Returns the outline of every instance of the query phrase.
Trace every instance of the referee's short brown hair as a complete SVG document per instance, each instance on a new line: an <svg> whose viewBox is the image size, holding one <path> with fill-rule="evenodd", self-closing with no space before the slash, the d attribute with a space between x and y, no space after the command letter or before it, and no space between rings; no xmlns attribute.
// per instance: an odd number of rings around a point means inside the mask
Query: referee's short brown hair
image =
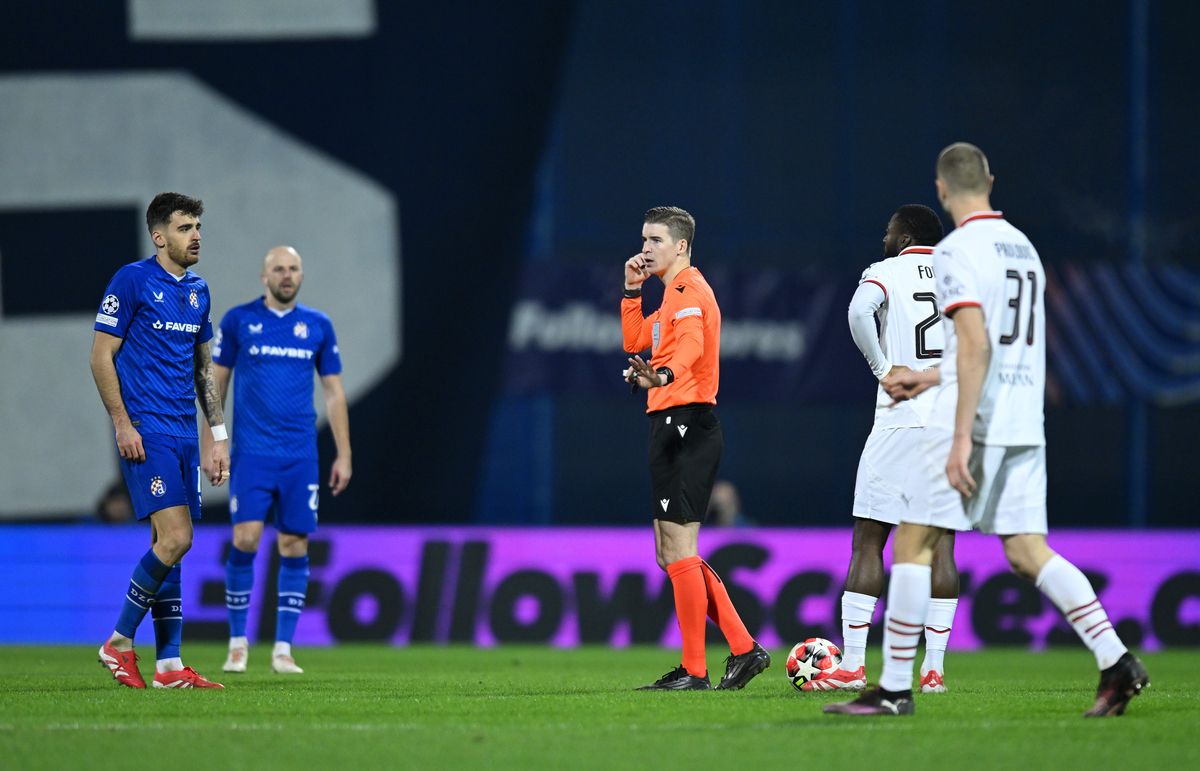
<svg viewBox="0 0 1200 771"><path fill-rule="evenodd" d="M938 157L936 169L938 178L942 181L949 195L972 194L987 194L990 189L990 173L987 158L979 148L969 143L959 142L951 145L942 150Z"/></svg>
<svg viewBox="0 0 1200 771"><path fill-rule="evenodd" d="M695 232L695 219L686 211L678 207L665 206L653 208L646 212L644 219L644 224L662 224L666 226L671 236L675 241L686 240L690 254Z"/></svg>

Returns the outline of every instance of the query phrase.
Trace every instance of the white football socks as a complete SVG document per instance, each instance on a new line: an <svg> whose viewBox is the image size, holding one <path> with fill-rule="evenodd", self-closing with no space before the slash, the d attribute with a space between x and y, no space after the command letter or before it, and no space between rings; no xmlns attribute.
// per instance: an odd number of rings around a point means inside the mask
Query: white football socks
<svg viewBox="0 0 1200 771"><path fill-rule="evenodd" d="M958 601L957 599L948 599L930 598L925 623L925 642L926 652L920 672L922 677L932 670L944 675L944 655L948 642Z"/></svg>
<svg viewBox="0 0 1200 771"><path fill-rule="evenodd" d="M282 656L291 656L291 644L287 642L277 641L274 646L272 654L273 657Z"/></svg>
<svg viewBox="0 0 1200 771"><path fill-rule="evenodd" d="M1085 575L1066 559L1056 554L1048 560L1037 576L1036 584L1065 616L1081 639L1094 654L1099 668L1103 670L1112 666L1127 650L1117 635L1104 610Z"/></svg>
<svg viewBox="0 0 1200 771"><path fill-rule="evenodd" d="M127 652L134 649L134 639L123 636L118 632L114 631L108 642L114 649L120 652Z"/></svg>
<svg viewBox="0 0 1200 771"><path fill-rule="evenodd" d="M865 652L869 630L878 598L868 595L845 591L841 598L843 642L843 657L839 667L843 671L854 672L865 666Z"/></svg>
<svg viewBox="0 0 1200 771"><path fill-rule="evenodd" d="M164 673L180 671L184 668L180 656L175 658L161 659L156 661L156 671L159 673Z"/></svg>
<svg viewBox="0 0 1200 771"><path fill-rule="evenodd" d="M931 592L931 567L912 563L901 563L893 566L890 582L888 606L885 618L884 659L883 673L879 681L881 687L889 691L909 691L912 687L914 662L918 645L925 623Z"/></svg>

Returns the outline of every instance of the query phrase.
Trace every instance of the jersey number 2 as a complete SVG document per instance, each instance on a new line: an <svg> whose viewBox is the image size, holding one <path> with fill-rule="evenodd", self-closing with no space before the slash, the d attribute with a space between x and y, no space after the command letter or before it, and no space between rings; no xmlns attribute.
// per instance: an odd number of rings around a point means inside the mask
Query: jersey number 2
<svg viewBox="0 0 1200 771"><path fill-rule="evenodd" d="M917 359L924 359L941 358L943 354L943 349L927 349L925 337L927 331L939 322L940 317L935 294L931 292L919 292L913 294L913 299L918 302L929 302L932 307L932 314L915 325L915 332L916 354Z"/></svg>
<svg viewBox="0 0 1200 771"><path fill-rule="evenodd" d="M1008 306L1014 309L1013 324L1011 332L1000 337L1000 343L1004 345L1011 345L1020 338L1020 307L1023 291L1023 281L1019 272L1014 270L1008 270L1006 274L1007 278L1016 280L1016 295L1009 299ZM1037 299L1037 274L1031 271L1026 276L1031 285L1029 317L1026 339L1026 345L1033 345L1034 341L1035 315L1035 306Z"/></svg>

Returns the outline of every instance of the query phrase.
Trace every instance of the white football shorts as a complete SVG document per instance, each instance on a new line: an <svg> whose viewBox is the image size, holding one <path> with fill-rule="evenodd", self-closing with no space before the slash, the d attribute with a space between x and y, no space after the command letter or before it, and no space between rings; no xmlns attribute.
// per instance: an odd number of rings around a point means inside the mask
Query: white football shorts
<svg viewBox="0 0 1200 771"><path fill-rule="evenodd" d="M921 437L919 458L905 484L904 495L908 505L902 510L902 521L962 531L977 529L984 533L1003 535L1027 533L1047 534L1046 498L1047 480L1044 446L997 446L974 444L969 461L969 470L978 487L970 498L965 498L950 486L945 469L953 439L952 432L927 427Z"/></svg>
<svg viewBox="0 0 1200 771"><path fill-rule="evenodd" d="M900 524L902 510L907 507L904 495L906 479L919 460L923 428L915 427L874 429L868 437L858 465L852 514L856 517L870 519L894 525Z"/></svg>

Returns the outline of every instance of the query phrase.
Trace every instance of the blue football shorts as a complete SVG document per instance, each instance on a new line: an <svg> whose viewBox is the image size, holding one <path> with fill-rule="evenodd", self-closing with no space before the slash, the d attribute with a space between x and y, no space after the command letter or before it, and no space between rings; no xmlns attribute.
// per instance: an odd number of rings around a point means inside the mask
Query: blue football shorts
<svg viewBox="0 0 1200 771"><path fill-rule="evenodd" d="M146 460L140 463L121 458L121 468L129 490L137 520L142 520L158 511L177 506L188 506L193 520L201 518L200 465L198 441L196 437L182 438L159 434L143 434L142 439Z"/></svg>
<svg viewBox="0 0 1200 771"><path fill-rule="evenodd" d="M319 468L317 459L280 458L250 455L238 455L231 463L230 513L232 522L265 521L273 504L275 509L274 526L281 532L298 535L316 532L318 517Z"/></svg>

